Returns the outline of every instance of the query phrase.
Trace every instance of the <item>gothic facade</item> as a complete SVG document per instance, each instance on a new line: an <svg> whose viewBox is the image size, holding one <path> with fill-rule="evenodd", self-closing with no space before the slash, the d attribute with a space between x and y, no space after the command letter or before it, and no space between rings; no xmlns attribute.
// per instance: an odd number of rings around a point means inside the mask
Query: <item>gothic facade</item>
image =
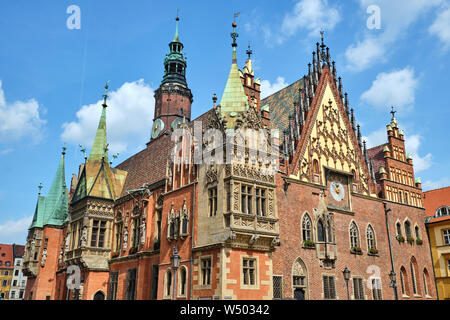
<svg viewBox="0 0 450 320"><path fill-rule="evenodd" d="M164 62L164 76L160 87L155 93L155 118L147 147L113 169L109 163L106 130L107 93L91 153L72 180L71 189L60 188L67 202L55 202L54 212L63 212L57 222L47 222L40 196L27 243L24 267L30 280L26 294L26 299L109 299L113 300L172 299L216 299L436 299L436 292L423 206L420 181L415 179L411 155L406 154L404 133L398 126L394 111L386 132L387 143L368 150L336 68L322 37L305 76L286 88L262 100L260 96L260 79L255 79L250 50L244 67L240 71L237 59L237 25L233 23L232 63L220 103L214 93L212 109L195 119L190 119L193 96L186 79L187 64L178 32L178 17L177 29ZM72 281L74 266L79 270L79 287L67 287L67 280ZM247 135L248 131L264 133L256 145ZM349 270L348 279L344 278L343 270Z"/></svg>

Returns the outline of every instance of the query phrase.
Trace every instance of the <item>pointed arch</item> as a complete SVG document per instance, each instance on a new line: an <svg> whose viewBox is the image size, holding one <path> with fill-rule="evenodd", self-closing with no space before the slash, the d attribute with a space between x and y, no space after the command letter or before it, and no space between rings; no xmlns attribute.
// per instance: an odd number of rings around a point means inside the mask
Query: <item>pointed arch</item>
<svg viewBox="0 0 450 320"><path fill-rule="evenodd" d="M410 296L410 294L408 278L406 270L404 266L402 266L400 270L400 274L401 290L403 296Z"/></svg>
<svg viewBox="0 0 450 320"><path fill-rule="evenodd" d="M376 236L375 232L371 224L368 224L366 231L366 233L367 247L368 251L372 249L377 249L377 245Z"/></svg>
<svg viewBox="0 0 450 320"><path fill-rule="evenodd" d="M306 265L302 259L299 256L294 262L292 268L292 279L293 295L294 299L309 299L308 273Z"/></svg>
<svg viewBox="0 0 450 320"><path fill-rule="evenodd" d="M418 266L416 258L413 256L412 255L410 263L411 275L411 280L413 292L414 295L420 295L422 294L421 290L421 286L419 281L417 280L420 279L418 271Z"/></svg>
<svg viewBox="0 0 450 320"><path fill-rule="evenodd" d="M423 277L424 293L426 297L430 297L431 296L430 291L431 285L430 277L427 268L424 268L423 273Z"/></svg>
<svg viewBox="0 0 450 320"><path fill-rule="evenodd" d="M323 221L320 217L317 222L317 242L325 242L326 240L326 232Z"/></svg>
<svg viewBox="0 0 450 320"><path fill-rule="evenodd" d="M306 212L303 214L302 221L302 236L303 242L308 241L312 241L313 239L312 224L312 220L308 212Z"/></svg>
<svg viewBox="0 0 450 320"><path fill-rule="evenodd" d="M163 295L164 299L172 299L172 275L173 277L172 269L170 268L168 268L165 273L164 278Z"/></svg>
<svg viewBox="0 0 450 320"><path fill-rule="evenodd" d="M404 221L404 225L405 233L406 238L411 237L412 237L411 228L411 223L407 217Z"/></svg>
<svg viewBox="0 0 450 320"><path fill-rule="evenodd" d="M360 243L359 230L355 221L352 220L349 227L350 246L352 248L360 248Z"/></svg>

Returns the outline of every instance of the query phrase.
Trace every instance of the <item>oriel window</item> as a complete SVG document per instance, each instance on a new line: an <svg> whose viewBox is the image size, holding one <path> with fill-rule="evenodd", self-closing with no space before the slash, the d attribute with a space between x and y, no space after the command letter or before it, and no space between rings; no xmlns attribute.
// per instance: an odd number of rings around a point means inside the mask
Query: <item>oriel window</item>
<svg viewBox="0 0 450 320"><path fill-rule="evenodd" d="M243 185L241 187L241 209L243 213L252 214L252 187Z"/></svg>
<svg viewBox="0 0 450 320"><path fill-rule="evenodd" d="M106 221L94 220L93 223L92 233L91 240L91 247L95 247L102 248L104 247L104 240L106 228Z"/></svg>
<svg viewBox="0 0 450 320"><path fill-rule="evenodd" d="M256 188L256 211L257 215L264 216L266 216L266 189Z"/></svg>
<svg viewBox="0 0 450 320"><path fill-rule="evenodd" d="M216 216L217 210L217 187L209 189L208 193L209 201L209 216L212 217L212 216Z"/></svg>

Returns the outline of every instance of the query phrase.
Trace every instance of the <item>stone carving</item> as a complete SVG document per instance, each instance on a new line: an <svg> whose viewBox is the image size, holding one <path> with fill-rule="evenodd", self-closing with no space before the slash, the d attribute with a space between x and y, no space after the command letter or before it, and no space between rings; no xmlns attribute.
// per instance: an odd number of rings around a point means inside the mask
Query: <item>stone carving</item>
<svg viewBox="0 0 450 320"><path fill-rule="evenodd" d="M274 237L271 244L273 246L280 246L280 239L277 235L277 237Z"/></svg>
<svg viewBox="0 0 450 320"><path fill-rule="evenodd" d="M70 235L71 234L67 233L65 239L65 252L68 252L69 251L70 241Z"/></svg>
<svg viewBox="0 0 450 320"><path fill-rule="evenodd" d="M140 226L140 242L141 244L145 244L146 234L146 219L143 219Z"/></svg>
<svg viewBox="0 0 450 320"><path fill-rule="evenodd" d="M124 229L123 244L123 250L126 250L128 245L128 229L126 225Z"/></svg>
<svg viewBox="0 0 450 320"><path fill-rule="evenodd" d="M82 232L81 238L80 239L81 243L81 247L86 247L87 243L87 228L88 227L84 226Z"/></svg>
<svg viewBox="0 0 450 320"><path fill-rule="evenodd" d="M46 260L47 256L47 250L45 247L42 254L41 265L41 267L44 267L45 265Z"/></svg>
<svg viewBox="0 0 450 320"><path fill-rule="evenodd" d="M213 166L211 166L206 172L206 179L207 183L209 183L216 182L218 179L218 173L217 169Z"/></svg>
<svg viewBox="0 0 450 320"><path fill-rule="evenodd" d="M258 240L260 236L255 234L253 235L252 235L249 241L250 246L251 245L255 244L257 240Z"/></svg>
<svg viewBox="0 0 450 320"><path fill-rule="evenodd" d="M305 275L304 271L299 261L297 260L294 264L292 273L297 276L301 276Z"/></svg>

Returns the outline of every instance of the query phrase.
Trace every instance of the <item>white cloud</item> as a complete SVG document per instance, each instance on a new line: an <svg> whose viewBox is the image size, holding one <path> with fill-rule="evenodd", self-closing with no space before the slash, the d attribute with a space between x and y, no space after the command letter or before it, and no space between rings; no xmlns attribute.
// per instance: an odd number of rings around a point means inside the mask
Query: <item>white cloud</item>
<svg viewBox="0 0 450 320"><path fill-rule="evenodd" d="M280 44L290 37L296 34L299 30L303 30L307 32L309 36L320 37L319 31L322 29L328 31L332 30L341 19L340 13L337 7L329 4L328 0L298 0L292 10L284 16L280 26L276 28L264 26L260 28L263 32L266 44L270 45L274 42ZM251 25L247 25L245 30L250 30Z"/></svg>
<svg viewBox="0 0 450 320"><path fill-rule="evenodd" d="M10 220L0 225L0 243L7 243L11 244L14 243L21 244L25 244L28 231L28 229L32 221L32 216L28 216L18 220Z"/></svg>
<svg viewBox="0 0 450 320"><path fill-rule="evenodd" d="M405 137L405 148L407 153L411 153L413 157L414 170L416 174L417 173L425 170L431 167L433 157L431 153L429 153L422 157L419 154L419 150L423 137L417 134L416 135L412 135Z"/></svg>
<svg viewBox="0 0 450 320"><path fill-rule="evenodd" d="M431 9L435 8L441 4L443 0L359 0L360 6L365 19L369 19L369 15L365 12L370 5L375 5L380 8L381 18L381 30L365 30L362 37L356 44L351 44L347 49L345 54L347 62L347 68L353 71L361 71L370 67L379 62L383 62L390 53L393 46L396 41L407 33L407 29L418 20L420 16L425 14ZM364 28L367 28L364 22Z"/></svg>
<svg viewBox="0 0 450 320"><path fill-rule="evenodd" d="M21 101L17 101L10 103L6 102L4 91L2 87L2 81L0 81L0 141L5 142L11 142L19 140L26 137L30 138L33 142L37 143L42 139L45 128L46 120L41 119L41 115L46 112L40 107L38 102L34 99L25 102Z"/></svg>
<svg viewBox="0 0 450 320"><path fill-rule="evenodd" d="M444 177L436 181L428 180L424 182L423 180L422 183L422 189L425 191L437 189L441 188L448 187L450 186L450 179L446 177Z"/></svg>
<svg viewBox="0 0 450 320"><path fill-rule="evenodd" d="M114 91L109 94L107 114L107 138L110 145L110 152L114 153L118 152L123 153L135 148L139 145L144 145L150 138L150 132L153 118L154 108L154 90L141 79L137 81L124 83L120 88ZM63 124L63 132L60 138L65 142L76 144L82 144L91 148L94 139L101 113L103 100L100 100L93 104L82 106L76 114L77 120L72 122Z"/></svg>
<svg viewBox="0 0 450 320"><path fill-rule="evenodd" d="M378 130L371 133L367 136L364 136L361 138L367 142L367 148L372 148L378 146L387 142L387 132L385 128L382 128Z"/></svg>
<svg viewBox="0 0 450 320"><path fill-rule="evenodd" d="M450 8L447 8L446 10L439 13L436 19L433 24L432 24L428 30L432 35L436 35L441 41L444 45L444 49L449 49L450 47Z"/></svg>
<svg viewBox="0 0 450 320"><path fill-rule="evenodd" d="M278 77L275 83L271 84L269 80L262 80L261 83L261 99L263 99L280 90L288 86L288 85L283 77Z"/></svg>
<svg viewBox="0 0 450 320"><path fill-rule="evenodd" d="M361 100L373 107L383 109L393 106L403 110L413 105L415 101L415 91L418 85L418 81L414 75L414 69L407 67L401 70L396 70L389 73L382 73L378 74L370 89L364 92L361 96Z"/></svg>
<svg viewBox="0 0 450 320"><path fill-rule="evenodd" d="M346 50L345 54L346 58L350 63L347 67L353 71L361 71L369 67L374 61L384 57L385 53L385 49L376 38L367 38L362 41L355 44L350 45Z"/></svg>

